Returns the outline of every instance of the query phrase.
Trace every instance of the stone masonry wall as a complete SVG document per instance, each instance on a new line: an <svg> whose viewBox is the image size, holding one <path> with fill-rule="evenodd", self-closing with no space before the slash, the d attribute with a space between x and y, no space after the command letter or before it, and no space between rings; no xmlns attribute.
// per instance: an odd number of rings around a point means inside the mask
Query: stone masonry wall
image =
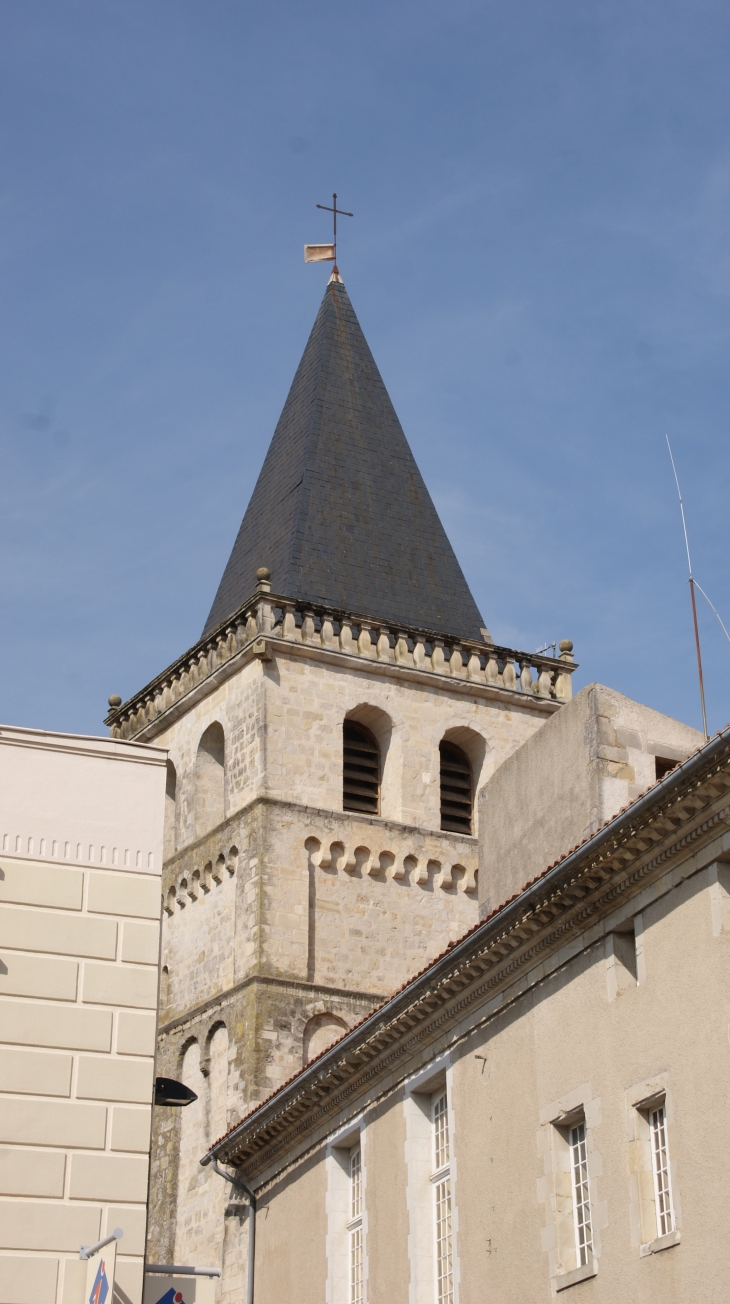
<svg viewBox="0 0 730 1304"><path fill-rule="evenodd" d="M446 737L458 743L471 758L475 789L558 708L556 702L494 698L463 681L427 683L395 666L363 662L342 666L298 651L247 664L157 737L176 767L176 852L164 864L161 1017L157 1072L186 1080L200 1098L184 1112L154 1111L149 1260L224 1264L216 1295L221 1304L242 1294L246 1225L234 1193L198 1160L217 1136L299 1069L310 1043L314 1053L358 1020L476 922L477 839L440 831L439 742ZM379 741L382 763L380 817L342 812L342 723L348 714L368 725ZM216 722L225 734L225 813L224 822L200 839L195 830L195 759L202 734Z"/></svg>
<svg viewBox="0 0 730 1304"><path fill-rule="evenodd" d="M188 847L197 837L194 818L195 760L201 737L212 723L221 723L225 737L225 815L235 813L260 794L339 812L342 806L342 724L348 714L362 720L378 736L382 758L381 811L383 817L426 828L439 829L439 742L447 736L460 745L471 758L476 790L482 786L498 766L560 707L554 702L539 698L490 697L465 681L425 680L394 666L362 661L345 666L286 652L266 661L253 660L154 738L157 745L167 748L177 776L176 848Z"/></svg>

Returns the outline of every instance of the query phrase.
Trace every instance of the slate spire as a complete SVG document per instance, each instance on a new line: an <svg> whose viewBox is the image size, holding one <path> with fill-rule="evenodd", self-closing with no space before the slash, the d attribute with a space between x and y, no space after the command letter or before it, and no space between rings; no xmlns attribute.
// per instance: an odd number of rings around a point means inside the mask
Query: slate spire
<svg viewBox="0 0 730 1304"><path fill-rule="evenodd" d="M269 567L273 592L374 617L392 626L413 625L453 635L480 639L484 623L427 490L343 284L335 268L328 285L206 623L204 635L227 618L255 591L257 567Z"/></svg>

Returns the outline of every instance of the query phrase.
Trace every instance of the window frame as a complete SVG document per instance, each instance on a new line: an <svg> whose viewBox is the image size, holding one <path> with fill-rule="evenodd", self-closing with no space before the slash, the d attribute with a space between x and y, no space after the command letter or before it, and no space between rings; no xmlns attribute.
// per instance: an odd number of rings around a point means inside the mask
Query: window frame
<svg viewBox="0 0 730 1304"><path fill-rule="evenodd" d="M550 1169L553 1177L547 1190L549 1220L554 1226L554 1247L551 1252L551 1274L555 1290L559 1292L597 1274L600 1251L600 1233L596 1225L597 1208L593 1174L595 1149L593 1130L600 1118L600 1098L591 1099L587 1085L541 1111L541 1123L550 1129L545 1144L551 1155ZM579 1214L579 1189L584 1188L587 1199L581 1202L588 1217L581 1220ZM578 1140L580 1144L580 1173L576 1172L574 1144ZM582 1238L581 1229L587 1226L588 1234Z"/></svg>
<svg viewBox="0 0 730 1304"><path fill-rule="evenodd" d="M432 1130L432 1170L430 1178L433 1192L433 1244L434 1296L435 1304L454 1304L455 1297L454 1282L453 1205L452 1194L449 1105L448 1090L445 1086L432 1095L430 1111ZM446 1271L442 1273L442 1264L445 1258L448 1264ZM448 1280L448 1285L443 1289L443 1282ZM441 1229L445 1222L446 1228L445 1232Z"/></svg>
<svg viewBox="0 0 730 1304"><path fill-rule="evenodd" d="M383 766L380 742L372 730L360 721L346 716L342 723L342 808L344 812L362 816L380 816L382 800L382 774ZM347 755L348 741L352 744L353 740L348 740L346 734L348 728L360 734L361 740L369 745L377 758L377 771L375 809L368 809L363 795L362 805L348 805L347 775L346 771L348 764L353 762ZM350 794L350 801L356 801L358 796ZM363 777L362 781L365 785L370 781Z"/></svg>
<svg viewBox="0 0 730 1304"><path fill-rule="evenodd" d="M671 1248L681 1242L681 1207L674 1158L675 1148L673 1139L674 1127L673 1103L666 1073L635 1085L626 1092L626 1099L629 1146L630 1193L634 1244L638 1246L640 1258ZM655 1145L655 1130L651 1119L660 1113L662 1117L663 1133L664 1169L671 1226L662 1225Z"/></svg>
<svg viewBox="0 0 730 1304"><path fill-rule="evenodd" d="M367 1161L366 1130L361 1116L334 1135L327 1144L325 1163L327 1184L326 1205L326 1217L327 1301L334 1304L368 1304L368 1262ZM353 1210L353 1161L355 1154L359 1154L359 1214ZM353 1270L352 1253L354 1248L359 1250L359 1295L353 1291Z"/></svg>
<svg viewBox="0 0 730 1304"><path fill-rule="evenodd" d="M576 1268L587 1267L594 1251L591 1203L587 1156L587 1133L585 1117L570 1126L568 1137L570 1159Z"/></svg>
<svg viewBox="0 0 730 1304"><path fill-rule="evenodd" d="M439 825L441 831L460 834L464 836L474 836L474 770L471 759L463 748L449 738L442 738L439 743ZM444 756L449 751L458 754L451 759L463 767L464 772L468 772L469 780L469 813L468 828L449 827L452 823L456 825L458 817L449 821L444 812Z"/></svg>
<svg viewBox="0 0 730 1304"><path fill-rule="evenodd" d="M674 1211L665 1101L663 1100L649 1108L648 1117L652 1158L652 1170L654 1182L655 1208L657 1227L657 1238L662 1238L676 1231L676 1219Z"/></svg>
<svg viewBox="0 0 730 1304"><path fill-rule="evenodd" d="M348 1294L349 1304L364 1304L365 1298L363 1207L363 1186L362 1149L359 1141L349 1152L349 1209L350 1217L347 1224L348 1242Z"/></svg>

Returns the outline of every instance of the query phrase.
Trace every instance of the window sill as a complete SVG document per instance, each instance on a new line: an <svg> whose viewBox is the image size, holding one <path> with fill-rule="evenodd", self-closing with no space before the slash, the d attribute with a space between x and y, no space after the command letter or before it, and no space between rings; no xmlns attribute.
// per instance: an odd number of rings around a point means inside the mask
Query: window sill
<svg viewBox="0 0 730 1304"><path fill-rule="evenodd" d="M676 1230L640 1246L640 1257L645 1257L669 1248L680 1243L681 1237L679 1230Z"/></svg>
<svg viewBox="0 0 730 1304"><path fill-rule="evenodd" d="M585 1280L596 1276L598 1269L596 1260L592 1259L590 1263L582 1266L571 1271L557 1276L555 1280L556 1291L561 1291Z"/></svg>

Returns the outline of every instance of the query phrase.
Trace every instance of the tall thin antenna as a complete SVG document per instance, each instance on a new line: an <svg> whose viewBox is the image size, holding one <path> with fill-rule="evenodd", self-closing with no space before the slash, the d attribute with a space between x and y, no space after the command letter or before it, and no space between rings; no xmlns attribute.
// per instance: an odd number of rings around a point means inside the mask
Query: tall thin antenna
<svg viewBox="0 0 730 1304"><path fill-rule="evenodd" d="M699 633L696 607L695 590L695 581L693 576L687 530L683 503L679 481L668 435L665 435L679 499L688 563L690 589L696 648L704 735L707 742L708 736L704 686Z"/></svg>

